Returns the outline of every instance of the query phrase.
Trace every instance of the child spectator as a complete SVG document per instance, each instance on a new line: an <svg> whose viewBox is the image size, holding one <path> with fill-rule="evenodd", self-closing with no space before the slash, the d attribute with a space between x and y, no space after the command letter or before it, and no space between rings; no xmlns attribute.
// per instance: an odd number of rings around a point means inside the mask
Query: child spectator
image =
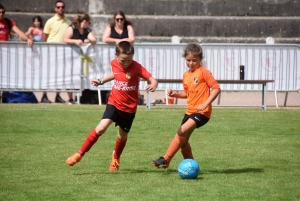
<svg viewBox="0 0 300 201"><path fill-rule="evenodd" d="M43 31L43 24L42 19L39 15L33 17L32 22L33 24L32 25L25 34L31 39L34 41L42 41Z"/></svg>

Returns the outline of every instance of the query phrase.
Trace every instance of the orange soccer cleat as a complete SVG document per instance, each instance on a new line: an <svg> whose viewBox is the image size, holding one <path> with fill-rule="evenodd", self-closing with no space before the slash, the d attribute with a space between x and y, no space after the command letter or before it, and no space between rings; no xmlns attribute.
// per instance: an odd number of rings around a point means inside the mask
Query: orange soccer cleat
<svg viewBox="0 0 300 201"><path fill-rule="evenodd" d="M70 166L72 166L80 161L82 157L79 153L76 153L74 154L66 160L66 163Z"/></svg>
<svg viewBox="0 0 300 201"><path fill-rule="evenodd" d="M114 153L113 151L112 158L112 162L111 160L109 171L114 172L119 170L120 163L120 159L115 159L114 157Z"/></svg>

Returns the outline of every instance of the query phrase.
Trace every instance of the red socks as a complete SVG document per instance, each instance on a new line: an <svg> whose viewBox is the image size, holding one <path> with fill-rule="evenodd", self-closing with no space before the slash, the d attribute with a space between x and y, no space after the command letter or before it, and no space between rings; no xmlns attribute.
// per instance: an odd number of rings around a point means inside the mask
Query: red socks
<svg viewBox="0 0 300 201"><path fill-rule="evenodd" d="M171 160L180 148L185 141L186 139L186 137L181 137L176 134L175 138L174 138L169 146L169 147L165 155L164 156L164 157L169 163Z"/></svg>
<svg viewBox="0 0 300 201"><path fill-rule="evenodd" d="M87 137L83 144L78 152L80 155L84 156L85 153L89 151L91 147L95 144L100 136L96 132L94 128ZM123 150L126 144L127 140L123 141L117 138L114 150L114 158L118 159L122 153Z"/></svg>
<svg viewBox="0 0 300 201"><path fill-rule="evenodd" d="M125 141L121 141L118 137L116 140L116 142L114 150L114 157L115 159L119 159L126 144L127 140L127 138Z"/></svg>
<svg viewBox="0 0 300 201"><path fill-rule="evenodd" d="M95 144L100 136L100 135L97 134L95 129L93 129L87 137L83 144L82 145L79 151L77 152L81 155L84 156L85 153L89 151L91 147Z"/></svg>

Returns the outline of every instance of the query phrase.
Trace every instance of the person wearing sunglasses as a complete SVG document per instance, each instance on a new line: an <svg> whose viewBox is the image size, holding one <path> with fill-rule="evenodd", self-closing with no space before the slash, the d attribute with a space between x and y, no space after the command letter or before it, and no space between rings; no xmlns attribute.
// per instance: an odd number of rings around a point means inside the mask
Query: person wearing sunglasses
<svg viewBox="0 0 300 201"><path fill-rule="evenodd" d="M5 9L3 5L1 3L0 5L0 41L8 41L10 38L10 34L11 30L15 32L19 37L21 41L23 40L27 41L28 46L32 46L33 45L33 41L25 35L25 33L19 29L16 25L16 23L12 20L4 17L5 13Z"/></svg>
<svg viewBox="0 0 300 201"><path fill-rule="evenodd" d="M65 4L63 1L59 0L55 2L55 10L56 14L52 17L48 19L44 27L43 40L43 41L47 42L51 42L60 43L64 42L64 35L67 29L71 24L71 21L65 17L64 13L65 11ZM58 91L55 98L55 103L65 103L65 101L60 97L60 93ZM45 91L41 100L42 103L50 103L52 102L48 100L47 94ZM73 103L73 94L70 92L68 92L69 99L69 103Z"/></svg>
<svg viewBox="0 0 300 201"><path fill-rule="evenodd" d="M117 44L122 41L127 41L131 43L134 43L135 37L133 26L131 22L127 20L126 19L125 15L122 11L118 11L114 14L113 18L113 22L112 22L109 24L108 25L104 31L102 38L102 41L106 43L113 43Z"/></svg>

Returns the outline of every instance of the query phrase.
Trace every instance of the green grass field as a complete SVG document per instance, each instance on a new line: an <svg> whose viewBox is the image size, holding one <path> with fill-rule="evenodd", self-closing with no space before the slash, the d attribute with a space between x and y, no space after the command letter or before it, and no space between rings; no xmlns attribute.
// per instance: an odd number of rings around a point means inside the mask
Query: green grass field
<svg viewBox="0 0 300 201"><path fill-rule="evenodd" d="M117 132L113 124L84 157L81 162L72 167L66 165L65 160L79 149L88 134L98 123L102 116L105 106L90 105L52 105L0 104L0 144L1 148L0 179L0 200L39 200L181 200L268 200L272 201L281 200L300 200L300 108L270 108L266 111L256 108L214 108L211 120L203 127L195 130L190 140L195 158L201 167L201 173L196 180L184 180L179 177L177 171L177 166L182 159L181 152L177 153L168 169L157 169L152 166L151 161L164 154L180 123L184 113L184 108L153 107L149 111L144 106L139 108L125 148L121 158L121 164L119 172L111 174L108 170Z"/></svg>

